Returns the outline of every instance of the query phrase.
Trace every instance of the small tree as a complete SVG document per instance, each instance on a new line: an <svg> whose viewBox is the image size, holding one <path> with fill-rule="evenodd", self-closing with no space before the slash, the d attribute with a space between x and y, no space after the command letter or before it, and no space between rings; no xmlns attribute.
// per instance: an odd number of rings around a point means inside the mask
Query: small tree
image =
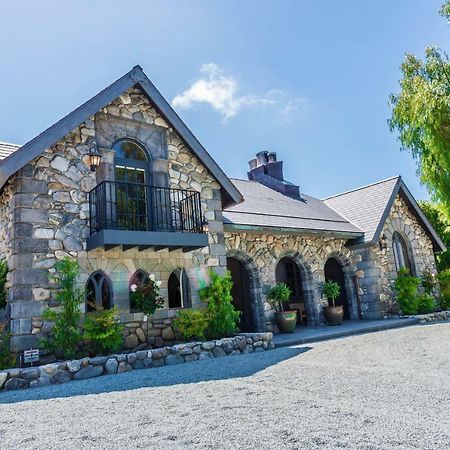
<svg viewBox="0 0 450 450"><path fill-rule="evenodd" d="M123 325L116 321L115 316L117 312L116 308L109 309L105 309L97 306L95 311L88 314L87 315L83 326L84 330L83 338L87 341L92 354L107 354L118 350L121 348L123 341Z"/></svg>
<svg viewBox="0 0 450 450"><path fill-rule="evenodd" d="M205 338L205 333L208 327L208 315L204 311L200 310L180 310L174 320L173 325L176 330L180 333L183 338L187 340L195 338L202 340Z"/></svg>
<svg viewBox="0 0 450 450"><path fill-rule="evenodd" d="M208 321L209 323L207 333L210 338L219 338L229 336L238 331L237 324L239 320L240 312L236 311L232 303L231 289L233 285L230 273L227 271L225 275L221 276L210 270L210 284L200 289L199 293L201 300L207 304Z"/></svg>
<svg viewBox="0 0 450 450"><path fill-rule="evenodd" d="M335 302L336 298L340 295L341 289L340 285L336 282L330 281L326 281L322 286L322 294L328 299L329 303L331 302L332 306L335 307Z"/></svg>
<svg viewBox="0 0 450 450"><path fill-rule="evenodd" d="M15 356L11 353L10 348L10 335L6 329L6 323L0 323L0 370L10 368L15 366L16 360Z"/></svg>
<svg viewBox="0 0 450 450"><path fill-rule="evenodd" d="M47 309L43 315L45 319L53 321L54 325L50 338L42 339L42 346L51 351L62 352L65 358L69 358L74 357L82 339L82 335L79 328L81 314L80 309L80 305L83 301L83 295L81 291L75 287L76 279L79 273L79 266L77 262L67 257L55 264L56 274L54 278L58 285L59 289L56 294L56 298L62 308L58 311Z"/></svg>
<svg viewBox="0 0 450 450"><path fill-rule="evenodd" d="M159 293L161 282L155 280L154 274L150 274L149 279L140 285L133 284L131 287L131 291L130 295L132 306L137 309L150 316L154 314L156 310L164 307L164 300L160 297Z"/></svg>
<svg viewBox="0 0 450 450"><path fill-rule="evenodd" d="M284 304L290 300L291 294L291 289L284 283L277 283L268 291L267 297L272 303L275 309L279 312L284 312Z"/></svg>

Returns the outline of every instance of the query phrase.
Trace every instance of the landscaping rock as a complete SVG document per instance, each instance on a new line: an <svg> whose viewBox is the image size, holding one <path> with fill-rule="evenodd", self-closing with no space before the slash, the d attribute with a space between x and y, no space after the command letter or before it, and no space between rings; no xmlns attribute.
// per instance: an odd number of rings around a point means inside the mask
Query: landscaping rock
<svg viewBox="0 0 450 450"><path fill-rule="evenodd" d="M71 380L71 376L70 372L60 370L62 371L59 371L54 375L50 378L51 383L56 384L60 384L65 383Z"/></svg>
<svg viewBox="0 0 450 450"><path fill-rule="evenodd" d="M105 364L108 359L108 357L106 356L101 356L99 357L95 357L90 359L90 364L94 365L95 366L99 366Z"/></svg>
<svg viewBox="0 0 450 450"><path fill-rule="evenodd" d="M19 378L12 378L8 380L7 380L5 384L5 390L13 390L26 388L29 386L29 382L30 381Z"/></svg>
<svg viewBox="0 0 450 450"><path fill-rule="evenodd" d="M109 374L113 374L117 373L118 364L119 364L115 358L109 358L105 364L106 373Z"/></svg>
<svg viewBox="0 0 450 450"><path fill-rule="evenodd" d="M220 347L215 347L213 350L214 357L219 357L226 356L226 352Z"/></svg>
<svg viewBox="0 0 450 450"><path fill-rule="evenodd" d="M0 390L2 389L8 376L8 373L6 372L0 372Z"/></svg>
<svg viewBox="0 0 450 450"><path fill-rule="evenodd" d="M136 347L139 343L137 336L134 334L130 334L125 338L124 343L125 348L130 349L132 349Z"/></svg>
<svg viewBox="0 0 450 450"><path fill-rule="evenodd" d="M103 371L103 367L99 366L95 366L89 365L87 367L83 368L78 372L74 374L74 380L80 380L87 379L95 377L102 375Z"/></svg>
<svg viewBox="0 0 450 450"><path fill-rule="evenodd" d="M126 362L125 361L121 361L123 362L120 362L117 370L117 373L122 373L127 372L132 370L132 366Z"/></svg>

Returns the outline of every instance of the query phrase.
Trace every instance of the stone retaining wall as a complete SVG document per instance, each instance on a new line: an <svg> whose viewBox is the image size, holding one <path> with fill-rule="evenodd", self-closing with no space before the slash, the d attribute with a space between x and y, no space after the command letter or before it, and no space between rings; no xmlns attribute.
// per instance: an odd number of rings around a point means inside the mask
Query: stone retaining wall
<svg viewBox="0 0 450 450"><path fill-rule="evenodd" d="M11 390L65 383L74 380L81 380L96 377L103 375L117 374L133 370L171 365L226 356L245 354L273 349L272 333L245 333L232 337L213 341L193 342L150 350L143 350L126 354L121 354L58 362L41 366L22 369L16 368L0 372L0 390Z"/></svg>
<svg viewBox="0 0 450 450"><path fill-rule="evenodd" d="M444 311L440 312L435 312L435 313L416 315L412 317L416 318L419 324L423 324L435 322L442 321L450 320L450 311Z"/></svg>

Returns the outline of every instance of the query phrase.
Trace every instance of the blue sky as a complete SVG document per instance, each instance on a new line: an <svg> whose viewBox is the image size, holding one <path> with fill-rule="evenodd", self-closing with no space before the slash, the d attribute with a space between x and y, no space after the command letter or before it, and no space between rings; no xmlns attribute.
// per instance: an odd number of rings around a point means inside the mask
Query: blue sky
<svg viewBox="0 0 450 450"><path fill-rule="evenodd" d="M274 150L285 163L286 178L299 183L303 192L320 198L398 174L402 175L415 196L420 199L428 197L415 175L415 164L409 154L400 151L398 142L387 127L389 94L398 90L399 68L406 50L420 56L428 44L448 45L450 28L437 14L442 0L380 0L376 1L346 0L259 0L133 1L41 0L37 2L0 0L0 99L0 140L23 144L129 70L138 63L230 177L246 177L247 163L259 150Z"/></svg>

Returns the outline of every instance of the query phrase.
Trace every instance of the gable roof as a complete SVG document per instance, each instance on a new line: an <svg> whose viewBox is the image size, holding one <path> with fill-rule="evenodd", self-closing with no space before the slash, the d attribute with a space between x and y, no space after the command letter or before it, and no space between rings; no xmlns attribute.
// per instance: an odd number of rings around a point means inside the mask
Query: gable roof
<svg viewBox="0 0 450 450"><path fill-rule="evenodd" d="M433 247L434 251L444 251L446 248L442 241L422 211L400 176L395 177L384 180L346 192L329 197L323 200L330 207L364 231L364 236L354 241L354 245L373 245L378 243L382 229L389 215L393 203L397 195L401 195L410 209L433 242Z"/></svg>
<svg viewBox="0 0 450 450"><path fill-rule="evenodd" d="M0 188L5 184L9 177L42 153L46 149L55 144L86 120L129 89L133 87L139 87L177 132L185 143L205 166L219 183L223 190L223 205L240 203L243 197L230 180L165 99L144 73L141 67L137 65L129 72L70 113L0 162Z"/></svg>
<svg viewBox="0 0 450 450"><path fill-rule="evenodd" d="M20 145L9 143L4 142L0 142L0 160L4 159L13 153L20 148Z"/></svg>
<svg viewBox="0 0 450 450"><path fill-rule="evenodd" d="M244 197L244 201L240 204L226 208L223 212L225 225L231 225L239 227L262 228L275 228L284 231L304 231L337 234L347 238L357 238L364 233L356 226L318 199L302 194L302 199L295 199L282 194L256 181L251 181L232 179L232 181Z"/></svg>

